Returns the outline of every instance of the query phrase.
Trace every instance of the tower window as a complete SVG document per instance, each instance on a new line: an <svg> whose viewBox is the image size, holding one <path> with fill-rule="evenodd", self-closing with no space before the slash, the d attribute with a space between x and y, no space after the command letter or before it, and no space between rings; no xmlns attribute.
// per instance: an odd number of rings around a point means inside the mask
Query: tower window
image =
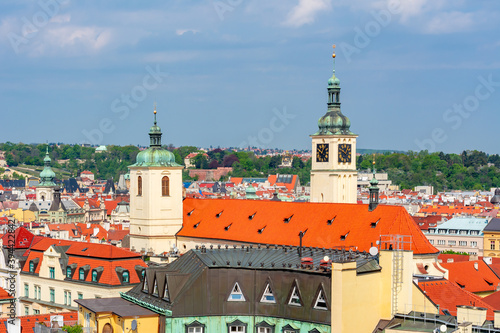
<svg viewBox="0 0 500 333"><path fill-rule="evenodd" d="M162 196L169 196L169 177L165 176L162 179Z"/></svg>
<svg viewBox="0 0 500 333"><path fill-rule="evenodd" d="M138 176L137 189L137 194L138 196L142 196L142 177L140 176Z"/></svg>

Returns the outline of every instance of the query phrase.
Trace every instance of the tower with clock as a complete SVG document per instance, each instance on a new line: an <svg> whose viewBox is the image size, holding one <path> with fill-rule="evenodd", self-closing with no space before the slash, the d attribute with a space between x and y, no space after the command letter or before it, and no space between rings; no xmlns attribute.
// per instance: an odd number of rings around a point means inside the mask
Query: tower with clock
<svg viewBox="0 0 500 333"><path fill-rule="evenodd" d="M311 135L312 141L312 161L310 202L316 202L345 203L357 203L356 141L357 135L350 131L350 120L342 114L340 106L340 82L335 73L335 53L333 53L333 75L328 81L328 106L326 114L318 120L318 125L319 129L315 134Z"/></svg>

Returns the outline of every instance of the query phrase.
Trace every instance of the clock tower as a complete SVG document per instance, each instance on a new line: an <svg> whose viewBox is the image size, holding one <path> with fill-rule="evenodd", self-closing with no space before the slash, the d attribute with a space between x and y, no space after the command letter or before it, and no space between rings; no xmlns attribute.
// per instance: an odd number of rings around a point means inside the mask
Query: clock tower
<svg viewBox="0 0 500 333"><path fill-rule="evenodd" d="M318 125L319 129L315 134L311 135L312 141L312 161L310 202L316 202L345 203L357 203L356 141L357 135L350 131L350 120L342 114L340 106L340 82L335 73L335 52L333 55L333 75L328 81L328 106L326 114L318 120Z"/></svg>

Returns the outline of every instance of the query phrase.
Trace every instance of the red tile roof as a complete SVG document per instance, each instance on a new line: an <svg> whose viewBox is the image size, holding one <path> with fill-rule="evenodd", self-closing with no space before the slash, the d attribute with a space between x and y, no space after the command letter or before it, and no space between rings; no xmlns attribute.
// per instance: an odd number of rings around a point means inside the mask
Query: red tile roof
<svg viewBox="0 0 500 333"><path fill-rule="evenodd" d="M63 313L53 313L49 314L37 315L22 316L18 317L21 321L22 332L34 332L35 324L43 322L47 325L45 326L50 326L50 317L56 315L62 315L64 323L67 323L73 325L78 321L78 312L65 312ZM7 333L7 329L6 327L8 319L10 318L6 317L0 319L0 333Z"/></svg>
<svg viewBox="0 0 500 333"><path fill-rule="evenodd" d="M68 259L68 265L76 264L77 268L72 277L72 281L79 281L79 268L88 265L90 266L89 273L86 275L85 282L92 282L92 270L102 266L103 270L97 282L101 284L114 285L122 285L116 271L116 268L120 267L129 271L130 284L135 284L140 282L140 278L135 268L137 266L147 267L143 260L139 258L134 259L112 260L113 261L99 259L87 258L83 258L75 256L70 256Z"/></svg>
<svg viewBox="0 0 500 333"><path fill-rule="evenodd" d="M438 251L426 238L403 207L397 206L380 205L372 212L368 212L368 205L348 204L284 202L226 199L227 200L215 199L207 200L185 199L183 205L184 213L183 228L178 232L178 236L256 243L286 245L299 245L299 232L307 230L303 240L303 246L324 247L328 248L356 246L360 251L368 251L382 235L408 235L412 236L411 250L416 254L437 253Z"/></svg>
<svg viewBox="0 0 500 333"><path fill-rule="evenodd" d="M122 241L124 237L130 233L130 230L120 230L110 229L108 232L108 241Z"/></svg>
<svg viewBox="0 0 500 333"><path fill-rule="evenodd" d="M491 291L495 291L500 283L500 279L484 261L480 260L473 261L468 261L448 263L444 262L440 265L449 271L448 279L456 283L463 288L473 293Z"/></svg>
<svg viewBox="0 0 500 333"><path fill-rule="evenodd" d="M108 216L110 216L113 210L116 209L117 206L120 201L121 203L121 199L117 199L119 200L105 200L104 203L107 213Z"/></svg>
<svg viewBox="0 0 500 333"><path fill-rule="evenodd" d="M433 303L439 306L440 313L444 315L443 310L448 310L451 315L456 316L457 312L457 306L473 306L487 308L487 319L492 321L494 316L493 311L497 309L491 306L480 297L468 291L461 288L456 284L448 280L442 279L443 280L425 281L419 282L418 286Z"/></svg>
<svg viewBox="0 0 500 333"><path fill-rule="evenodd" d="M449 262L456 262L469 261L469 255L451 254L446 254L440 253L438 256L438 260L441 260L441 262L446 263L448 262L448 259L454 260Z"/></svg>
<svg viewBox="0 0 500 333"><path fill-rule="evenodd" d="M14 240L13 238L12 240L11 233L6 233L6 234L2 236L3 245L5 246L9 246L9 240L14 241L14 248L17 249L23 249L28 248L32 245L34 237L34 234L29 231L23 227L19 227L15 230L14 235Z"/></svg>
<svg viewBox="0 0 500 333"><path fill-rule="evenodd" d="M500 309L500 291L497 291L483 298L483 301L490 305L491 306L495 309Z"/></svg>
<svg viewBox="0 0 500 333"><path fill-rule="evenodd" d="M6 291L6 290L1 287L0 288L0 300L9 300L14 298Z"/></svg>

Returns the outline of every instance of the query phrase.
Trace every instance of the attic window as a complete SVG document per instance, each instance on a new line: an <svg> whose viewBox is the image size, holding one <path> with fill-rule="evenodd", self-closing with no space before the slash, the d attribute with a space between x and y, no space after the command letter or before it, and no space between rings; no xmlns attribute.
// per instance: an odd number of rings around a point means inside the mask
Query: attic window
<svg viewBox="0 0 500 333"><path fill-rule="evenodd" d="M290 223L288 222L292 219L293 215L293 214L287 218L283 218L285 219L283 221L286 223Z"/></svg>
<svg viewBox="0 0 500 333"><path fill-rule="evenodd" d="M84 251L88 250L88 248L84 248L83 250L82 248L82 252L86 252Z"/></svg>
<svg viewBox="0 0 500 333"><path fill-rule="evenodd" d="M232 289L231 293L228 298L228 301L245 301L245 298L240 288L238 283L236 282Z"/></svg>
<svg viewBox="0 0 500 333"><path fill-rule="evenodd" d="M251 215L248 217L250 221L251 220L252 220L256 214L256 211L255 213Z"/></svg>
<svg viewBox="0 0 500 333"><path fill-rule="evenodd" d="M336 217L335 215L332 219L327 220L327 225L331 225L334 221Z"/></svg>
<svg viewBox="0 0 500 333"><path fill-rule="evenodd" d="M348 235L349 233L348 231L345 235L341 235L340 238L341 241L344 241Z"/></svg>
<svg viewBox="0 0 500 333"><path fill-rule="evenodd" d="M216 218L219 218L223 212L222 210L221 213L220 211L217 215L216 213Z"/></svg>
<svg viewBox="0 0 500 333"><path fill-rule="evenodd" d="M261 302L268 303L276 303L274 294L273 293L270 284L268 283L264 292L261 299Z"/></svg>
<svg viewBox="0 0 500 333"><path fill-rule="evenodd" d="M379 218L376 222L371 222L370 226L372 227L370 228L375 228L380 220Z"/></svg>
<svg viewBox="0 0 500 333"><path fill-rule="evenodd" d="M233 223L230 224L224 228L227 232L228 231L232 224Z"/></svg>
<svg viewBox="0 0 500 333"><path fill-rule="evenodd" d="M199 222L194 225L193 224L193 228L197 228L201 222L200 220Z"/></svg>
<svg viewBox="0 0 500 333"><path fill-rule="evenodd" d="M455 281L462 289L465 288L465 285L460 283L456 281Z"/></svg>
<svg viewBox="0 0 500 333"><path fill-rule="evenodd" d="M328 310L328 306L322 289L320 289L314 307L315 309Z"/></svg>
<svg viewBox="0 0 500 333"><path fill-rule="evenodd" d="M164 288L163 299L168 302L170 301L168 286L167 280L165 276L165 283Z"/></svg>
<svg viewBox="0 0 500 333"><path fill-rule="evenodd" d="M297 306L302 306L302 305L299 292L298 293L298 289L296 285L294 285L288 304L290 305Z"/></svg>
<svg viewBox="0 0 500 333"><path fill-rule="evenodd" d="M186 216L191 216L194 211L194 209L192 210L186 214L188 215Z"/></svg>
<svg viewBox="0 0 500 333"><path fill-rule="evenodd" d="M490 286L494 285L493 284L493 283L485 279L483 280Z"/></svg>
<svg viewBox="0 0 500 333"><path fill-rule="evenodd" d="M258 230L258 233L261 234L263 232L267 225L262 228Z"/></svg>

